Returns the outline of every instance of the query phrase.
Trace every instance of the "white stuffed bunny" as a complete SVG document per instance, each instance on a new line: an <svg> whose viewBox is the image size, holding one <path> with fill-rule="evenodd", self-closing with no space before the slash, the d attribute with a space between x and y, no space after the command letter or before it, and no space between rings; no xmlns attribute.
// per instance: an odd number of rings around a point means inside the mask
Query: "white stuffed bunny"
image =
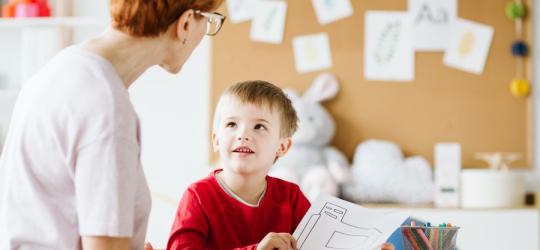
<svg viewBox="0 0 540 250"><path fill-rule="evenodd" d="M292 147L284 157L278 160L271 170L270 175L297 183L310 200L314 200L320 193L324 193L336 196L339 194L339 184L347 181L349 165L347 160L343 153L329 145L334 135L335 129L334 120L320 103L336 96L339 86L336 77L330 73L321 73L314 81L309 89L301 96L290 90L285 90L291 100L299 118L299 127L292 139Z"/></svg>

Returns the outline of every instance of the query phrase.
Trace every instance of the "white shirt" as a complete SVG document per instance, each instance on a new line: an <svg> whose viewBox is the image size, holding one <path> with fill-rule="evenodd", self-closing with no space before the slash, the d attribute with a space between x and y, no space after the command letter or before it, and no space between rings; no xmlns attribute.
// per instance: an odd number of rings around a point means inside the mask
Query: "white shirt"
<svg viewBox="0 0 540 250"><path fill-rule="evenodd" d="M0 159L0 249L81 249L81 236L131 237L131 249L143 249L151 201L150 194L140 162L139 125L137 116L130 101L128 92L111 64L103 58L76 46L71 46L58 54L24 86L15 105L3 152Z"/></svg>

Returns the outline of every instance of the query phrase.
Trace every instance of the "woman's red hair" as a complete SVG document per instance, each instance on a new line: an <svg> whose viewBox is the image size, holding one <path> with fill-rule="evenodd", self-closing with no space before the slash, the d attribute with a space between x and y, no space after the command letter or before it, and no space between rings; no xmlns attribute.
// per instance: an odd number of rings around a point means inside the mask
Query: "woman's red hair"
<svg viewBox="0 0 540 250"><path fill-rule="evenodd" d="M204 11L211 11L216 9L221 4L222 0L111 0L110 5L112 24L114 28L133 36L142 37L156 37L165 32L171 24L173 24L185 11L190 9Z"/></svg>

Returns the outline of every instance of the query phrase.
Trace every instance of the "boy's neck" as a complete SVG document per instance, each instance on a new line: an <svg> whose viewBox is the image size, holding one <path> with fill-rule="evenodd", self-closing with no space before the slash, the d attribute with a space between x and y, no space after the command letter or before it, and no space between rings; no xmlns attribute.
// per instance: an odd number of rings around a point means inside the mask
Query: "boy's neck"
<svg viewBox="0 0 540 250"><path fill-rule="evenodd" d="M249 175L248 176L240 175L224 169L224 170L216 174L216 178L220 178L229 189L235 194L243 200L251 204L257 204L260 197L266 190L266 175L265 173Z"/></svg>

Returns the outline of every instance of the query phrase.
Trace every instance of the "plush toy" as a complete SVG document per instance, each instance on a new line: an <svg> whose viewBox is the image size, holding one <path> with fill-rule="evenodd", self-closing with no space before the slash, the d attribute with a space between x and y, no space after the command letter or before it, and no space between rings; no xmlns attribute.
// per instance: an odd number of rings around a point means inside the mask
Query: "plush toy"
<svg viewBox="0 0 540 250"><path fill-rule="evenodd" d="M320 193L324 193L336 196L339 194L339 185L347 181L349 165L347 160L343 153L329 145L334 135L335 125L332 117L320 103L330 99L337 94L339 87L336 77L329 73L321 73L314 81L309 89L301 97L292 90L284 90L291 100L299 118L299 128L293 136L291 149L284 157L277 160L276 164L272 167L270 175L297 183L310 200L315 199Z"/></svg>
<svg viewBox="0 0 540 250"><path fill-rule="evenodd" d="M361 202L388 202L411 203L428 203L433 201L435 188L432 178L432 170L429 163L422 157L417 156L404 158L401 150L397 144L388 141L374 140L369 140L358 145L354 155L353 164L351 168L353 179L349 184L344 187L344 196L348 199Z"/></svg>

